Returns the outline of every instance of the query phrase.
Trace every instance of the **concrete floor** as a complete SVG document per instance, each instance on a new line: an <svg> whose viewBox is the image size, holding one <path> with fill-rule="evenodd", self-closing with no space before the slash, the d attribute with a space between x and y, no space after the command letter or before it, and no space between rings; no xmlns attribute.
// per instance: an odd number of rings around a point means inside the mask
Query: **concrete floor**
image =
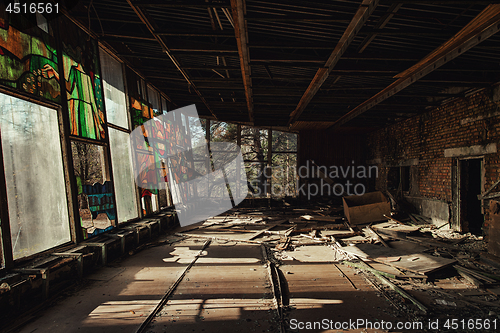
<svg viewBox="0 0 500 333"><path fill-rule="evenodd" d="M187 273L148 327L145 332L279 332L280 323L267 267L260 245L221 241L213 241ZM152 247L100 269L88 277L88 284L37 314L35 318L18 331L24 333L43 332L58 333L85 332L94 333L135 332L157 305L165 293L178 278L199 252L205 240L190 238L171 244ZM324 261L325 247L314 246L311 253L304 253L302 258L287 261L280 268L287 282L289 292L284 295L285 305L290 305L285 317L299 321L342 320L369 318L373 320L391 320L391 305L386 299L377 296L376 291L360 276L346 266L338 266ZM322 329L307 332L330 332Z"/></svg>

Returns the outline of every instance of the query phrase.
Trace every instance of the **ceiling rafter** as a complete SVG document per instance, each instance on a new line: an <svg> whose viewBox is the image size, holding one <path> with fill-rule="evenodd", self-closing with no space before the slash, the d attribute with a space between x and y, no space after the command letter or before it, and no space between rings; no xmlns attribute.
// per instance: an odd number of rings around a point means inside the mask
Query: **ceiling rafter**
<svg viewBox="0 0 500 333"><path fill-rule="evenodd" d="M207 108L209 110L213 117L217 118L213 111L206 100L200 92L192 81L189 76L182 68L180 64L177 60L171 53L169 49L161 36L154 33L157 27L151 18L148 17L147 12L133 4L132 0L127 0L127 2L137 15L139 18L146 26L149 31L154 37L158 42L164 51L187 82L190 86L192 90L196 93Z"/></svg>
<svg viewBox="0 0 500 333"><path fill-rule="evenodd" d="M254 116L251 73L250 62L250 58L248 46L248 33L247 24L244 16L245 12L245 5L244 0L231 0L232 15L233 17L235 34L238 47L239 58L240 58L241 73L243 80L248 111L249 118L250 122L254 123Z"/></svg>
<svg viewBox="0 0 500 333"><path fill-rule="evenodd" d="M188 0L176 1L154 0L131 0L129 3L134 6L139 7L169 7L173 8L198 7L204 8L205 7L213 7L217 8L222 7L230 7L230 4L228 0Z"/></svg>
<svg viewBox="0 0 500 333"><path fill-rule="evenodd" d="M378 4L379 0L363 0L363 1L341 38L339 42L333 51L323 67L319 69L298 104L296 108L290 115L289 125L295 122L321 87L329 75L356 35L371 15Z"/></svg>
<svg viewBox="0 0 500 333"><path fill-rule="evenodd" d="M500 4L493 4L487 6L484 10L449 40L433 51L416 64L403 72L395 76L397 80L338 119L330 128L337 128L367 111L412 84L416 82L439 67L454 59L463 53L495 34L500 30Z"/></svg>
<svg viewBox="0 0 500 333"><path fill-rule="evenodd" d="M398 3L399 4L395 4L391 5L384 16L380 18L380 20L375 24L374 29L374 30L378 30L383 29L397 12L402 6L402 4ZM366 37L358 48L358 53L363 53L363 52L368 46L376 37L378 33L373 33Z"/></svg>
<svg viewBox="0 0 500 333"><path fill-rule="evenodd" d="M395 3L408 4L414 4L437 5L463 5L474 4L487 5L493 3L500 3L500 0L494 0L490 1L486 0L382 0L382 4L391 4Z"/></svg>
<svg viewBox="0 0 500 333"><path fill-rule="evenodd" d="M340 19L336 16L324 15L326 16L312 15L303 14L291 15L290 14L283 16L273 16L251 15L246 17L248 21L257 22L318 22L341 23L348 23L351 21L344 19Z"/></svg>
<svg viewBox="0 0 500 333"><path fill-rule="evenodd" d="M192 37L216 37L235 38L234 34L226 31L220 30L205 30L201 29L197 30L175 30L171 29L165 30L163 29L155 32L157 35L164 36Z"/></svg>
<svg viewBox="0 0 500 333"><path fill-rule="evenodd" d="M443 37L447 37L453 34L453 32L441 30L435 30L433 31L429 29L365 29L367 30L360 31L357 35L366 35L370 36L374 38L376 35L409 36L422 36Z"/></svg>

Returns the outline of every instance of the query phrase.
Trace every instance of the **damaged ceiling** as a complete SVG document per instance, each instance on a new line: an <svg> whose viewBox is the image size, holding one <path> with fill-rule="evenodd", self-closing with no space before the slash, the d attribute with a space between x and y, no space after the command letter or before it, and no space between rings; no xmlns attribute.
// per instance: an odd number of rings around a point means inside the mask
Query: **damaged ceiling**
<svg viewBox="0 0 500 333"><path fill-rule="evenodd" d="M257 0L165 0L102 0L98 1L82 0L68 14L91 30L99 39L154 85L167 94L176 107L196 103L200 115L214 119L265 126L286 126L293 130L348 127L382 127L415 115L451 99L463 97L470 91L490 86L500 79L499 35L500 7L493 1L425 0L409 1L382 0L307 2L292 0L267 1Z"/></svg>

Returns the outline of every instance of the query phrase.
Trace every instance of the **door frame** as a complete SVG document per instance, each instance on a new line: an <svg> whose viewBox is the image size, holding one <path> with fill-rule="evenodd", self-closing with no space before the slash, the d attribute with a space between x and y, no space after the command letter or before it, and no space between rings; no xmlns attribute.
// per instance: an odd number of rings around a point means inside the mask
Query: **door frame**
<svg viewBox="0 0 500 333"><path fill-rule="evenodd" d="M480 177L480 192L483 193L485 189L485 166L484 155L474 156L458 157L453 159L452 168L452 190L451 225L452 229L460 232L464 232L462 215L461 206L462 208L461 189L462 185L461 183L462 173L461 162L467 160L476 159L480 159L480 168L481 172ZM484 206L484 200L481 200L481 212L484 216L485 211Z"/></svg>

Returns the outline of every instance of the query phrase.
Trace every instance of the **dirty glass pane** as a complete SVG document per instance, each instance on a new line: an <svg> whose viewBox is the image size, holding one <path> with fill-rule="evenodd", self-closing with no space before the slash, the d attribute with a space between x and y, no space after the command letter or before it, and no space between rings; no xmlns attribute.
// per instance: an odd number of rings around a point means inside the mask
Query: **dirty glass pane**
<svg viewBox="0 0 500 333"><path fill-rule="evenodd" d="M56 110L51 109L0 93L0 119L1 137L6 179L10 224L14 259L25 257L51 248L70 241L70 232L61 147Z"/></svg>
<svg viewBox="0 0 500 333"><path fill-rule="evenodd" d="M210 142L230 142L237 143L237 124L233 124L224 122L214 121L210 121Z"/></svg>
<svg viewBox="0 0 500 333"><path fill-rule="evenodd" d="M245 169L247 177L248 183L249 195L255 197L266 196L267 188L267 183L268 183L265 171L266 166L264 163L252 162L245 162Z"/></svg>
<svg viewBox="0 0 500 333"><path fill-rule="evenodd" d="M272 148L273 152L297 152L297 134L285 132L277 131L272 130Z"/></svg>
<svg viewBox="0 0 500 333"><path fill-rule="evenodd" d="M268 131L257 128L245 126L242 126L241 135L241 149L244 161L248 182L250 194L251 195L256 197L265 196L268 191L268 180L269 178L265 170L268 162L267 159Z"/></svg>
<svg viewBox="0 0 500 333"><path fill-rule="evenodd" d="M272 155L272 168L271 191L273 197L296 196L297 182L297 176L296 172L297 164L297 153L286 153L276 154L276 153Z"/></svg>
<svg viewBox="0 0 500 333"><path fill-rule="evenodd" d="M138 211L135 188L135 182L133 174L132 165L131 147L128 133L109 128L110 145L114 179L116 194L115 193L116 198L117 214L120 222L124 222L131 219L138 217Z"/></svg>
<svg viewBox="0 0 500 333"><path fill-rule="evenodd" d="M242 126L241 137L241 148L243 155L244 161L264 163L267 163L267 155L268 131L259 129L254 127Z"/></svg>
<svg viewBox="0 0 500 333"><path fill-rule="evenodd" d="M160 109L160 98L159 93L150 86L148 84L148 96L149 102L153 111L153 116L158 116L164 112Z"/></svg>
<svg viewBox="0 0 500 333"><path fill-rule="evenodd" d="M206 169L208 166L208 152L206 140L206 119L197 118L193 117L188 117L189 125L189 129L191 144L193 151L193 160L196 162L206 162L204 163L195 163L195 170L202 174L206 174Z"/></svg>
<svg viewBox="0 0 500 333"><path fill-rule="evenodd" d="M162 113L165 114L169 111L170 108L169 103L164 97L161 97L161 103L162 109Z"/></svg>
<svg viewBox="0 0 500 333"><path fill-rule="evenodd" d="M122 65L104 51L100 49L100 58L102 71L105 102L107 121L115 125L129 129L128 116L126 105L126 99L124 89L124 81L122 69Z"/></svg>
<svg viewBox="0 0 500 333"><path fill-rule="evenodd" d="M116 213L115 204L113 196L113 185L110 180L109 173L104 153L104 149L102 146L76 141L72 141L71 145L73 158L75 176L78 184L78 203L81 229L85 239L99 234L113 228L116 218Z"/></svg>

